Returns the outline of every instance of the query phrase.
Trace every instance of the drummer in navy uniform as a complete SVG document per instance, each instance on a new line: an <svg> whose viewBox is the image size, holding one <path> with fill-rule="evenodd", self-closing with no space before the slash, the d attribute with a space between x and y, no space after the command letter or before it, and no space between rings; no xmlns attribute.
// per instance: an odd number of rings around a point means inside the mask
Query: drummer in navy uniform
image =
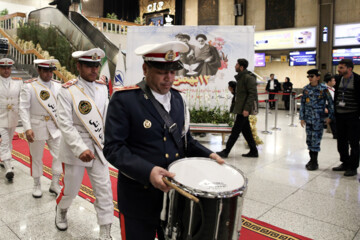
<svg viewBox="0 0 360 240"><path fill-rule="evenodd" d="M164 239L162 230L160 226L160 216L163 200L163 192L169 192L169 187L163 182L162 177L174 177L174 174L166 170L170 163L185 157L210 157L220 163L225 162L220 156L203 146L191 137L189 129L189 114L184 100L179 91L172 88L175 77L176 71L183 68L179 53L188 51L188 45L179 41L173 41L160 44L147 44L136 49L135 53L143 57L144 61L142 68L145 78L135 86L122 88L114 94L110 102L106 121L104 154L110 163L119 169L118 184L118 199L120 215L121 235L128 240L153 240L157 232L158 239ZM165 113L170 119L161 117L159 111Z"/></svg>
<svg viewBox="0 0 360 240"><path fill-rule="evenodd" d="M2 161L2 165L5 167L6 171L5 177L10 181L14 178L13 168L11 164L12 154L11 156L12 146L12 140L14 135L15 129L18 123L19 96L23 83L21 78L10 77L11 73L11 69L14 63L13 59L5 58L0 59L0 134L2 137L2 142L0 146L0 158Z"/></svg>
<svg viewBox="0 0 360 240"><path fill-rule="evenodd" d="M57 228L62 231L68 229L67 216L67 212L73 200L78 194L83 178L85 169L86 169L92 185L96 199L94 206L97 213L97 221L100 226L100 239L111 239L110 233L114 210L112 191L109 173L108 163L103 154L104 128L105 116L108 103L108 96L107 87L104 82L96 80L98 76L101 58L105 57L104 51L98 48L94 48L87 51L77 51L71 55L78 60L77 67L80 76L64 84L58 95L58 102L57 119L59 128L62 134L60 145L59 159L63 162L64 178L63 180L64 186L56 200L57 204L55 223Z"/></svg>
<svg viewBox="0 0 360 240"><path fill-rule="evenodd" d="M61 188L59 181L62 170L61 162L58 159L60 140L61 133L57 126L56 115L57 95L62 86L59 81L52 79L53 73L56 68L55 64L60 62L55 59L48 60L42 59L37 59L33 61L37 66L39 77L26 81L20 94L20 107L19 111L26 137L28 141L31 155L31 175L34 180L34 186L32 194L34 198L38 198L42 197L41 185L40 178L43 174L43 164L42 160L44 147L46 142L53 157L52 164L52 180L49 191L57 195L60 193Z"/></svg>

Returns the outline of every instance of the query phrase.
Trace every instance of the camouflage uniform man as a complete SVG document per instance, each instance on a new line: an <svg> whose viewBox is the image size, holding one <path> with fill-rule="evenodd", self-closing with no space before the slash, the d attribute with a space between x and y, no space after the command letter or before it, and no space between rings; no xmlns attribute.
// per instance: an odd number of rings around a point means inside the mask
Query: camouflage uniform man
<svg viewBox="0 0 360 240"><path fill-rule="evenodd" d="M323 124L326 116L324 110L328 105L328 110L329 118L325 119L328 124L334 116L334 112L333 101L331 96L326 86L322 84L319 84L320 76L320 72L316 69L312 69L307 72L310 84L306 85L303 90L303 95L301 99L300 115L301 125L303 128L306 124L306 141L309 150L310 160L306 165L306 170L314 170L318 169L318 162L317 157L320 150L320 143L322 138L323 132Z"/></svg>

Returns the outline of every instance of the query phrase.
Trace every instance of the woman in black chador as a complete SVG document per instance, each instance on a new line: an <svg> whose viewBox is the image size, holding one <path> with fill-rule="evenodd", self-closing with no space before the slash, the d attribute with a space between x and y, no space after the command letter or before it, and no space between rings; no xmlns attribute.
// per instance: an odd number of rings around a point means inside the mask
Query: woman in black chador
<svg viewBox="0 0 360 240"><path fill-rule="evenodd" d="M286 76L285 81L283 84L283 93L289 93L291 94L293 88L293 84L290 82L290 78ZM289 110L289 107L290 95L283 95L282 98L283 102L284 100L285 110Z"/></svg>

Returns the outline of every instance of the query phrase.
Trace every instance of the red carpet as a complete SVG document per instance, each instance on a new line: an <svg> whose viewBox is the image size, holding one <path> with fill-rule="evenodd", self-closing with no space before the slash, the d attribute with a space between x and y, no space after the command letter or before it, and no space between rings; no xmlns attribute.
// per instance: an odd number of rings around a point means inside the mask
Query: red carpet
<svg viewBox="0 0 360 240"><path fill-rule="evenodd" d="M271 225L261 221L243 216L243 220L241 232L241 236L239 240L266 240L270 239L283 240L308 240L310 239ZM30 157L28 145L27 141L20 137L21 138L16 137L13 141L13 150L12 154L14 159L29 167L30 167ZM85 173L84 178L78 195L91 202L95 201L90 181L86 172ZM118 217L119 213L117 201L117 178L118 170L109 167L109 171L112 184L114 209L114 215ZM46 145L43 158L44 166L44 176L50 179L52 178L51 169L51 162L52 158L48 149ZM30 175L30 169L29 172Z"/></svg>

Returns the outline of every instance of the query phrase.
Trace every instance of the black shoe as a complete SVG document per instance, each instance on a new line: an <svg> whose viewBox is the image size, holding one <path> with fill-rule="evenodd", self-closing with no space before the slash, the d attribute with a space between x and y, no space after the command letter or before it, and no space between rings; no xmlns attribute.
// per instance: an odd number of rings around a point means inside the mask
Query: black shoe
<svg viewBox="0 0 360 240"><path fill-rule="evenodd" d="M344 176L353 176L357 175L357 170L353 170L349 169L345 171Z"/></svg>
<svg viewBox="0 0 360 240"><path fill-rule="evenodd" d="M346 169L344 165L345 164L342 164L336 167L333 167L332 170L335 171L346 171Z"/></svg>
<svg viewBox="0 0 360 240"><path fill-rule="evenodd" d="M222 152L217 152L218 155L223 158L227 158L228 157L228 153L224 150L220 151Z"/></svg>
<svg viewBox="0 0 360 240"><path fill-rule="evenodd" d="M246 154L242 154L243 157L248 157L257 158L258 156L258 152L257 151L255 152L251 152L250 150L250 152Z"/></svg>
<svg viewBox="0 0 360 240"><path fill-rule="evenodd" d="M313 171L318 169L318 164L314 162L310 161L310 163L309 161L307 165L306 163L306 169L310 171Z"/></svg>

